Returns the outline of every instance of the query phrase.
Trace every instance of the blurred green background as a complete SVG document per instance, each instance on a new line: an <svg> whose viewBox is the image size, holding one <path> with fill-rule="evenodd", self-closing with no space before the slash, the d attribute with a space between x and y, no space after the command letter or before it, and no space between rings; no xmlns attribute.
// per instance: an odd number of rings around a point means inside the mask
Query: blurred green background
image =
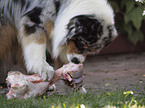
<svg viewBox="0 0 145 108"><path fill-rule="evenodd" d="M141 3L137 2L134 0L109 0L109 1L111 4L113 8L115 13L115 17L116 27L118 31L119 35L123 35L127 36L128 39L135 45L139 42L140 42L144 41L145 37L145 16L142 15L143 12L145 8L145 3Z"/></svg>

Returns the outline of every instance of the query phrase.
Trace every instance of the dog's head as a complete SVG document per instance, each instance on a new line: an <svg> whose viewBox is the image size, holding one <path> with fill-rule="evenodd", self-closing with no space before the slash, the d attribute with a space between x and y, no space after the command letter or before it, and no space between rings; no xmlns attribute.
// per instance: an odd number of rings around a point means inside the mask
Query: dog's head
<svg viewBox="0 0 145 108"><path fill-rule="evenodd" d="M105 22L102 20L96 19L96 17L92 15L80 15L72 18L67 26L68 33L66 38L67 46L67 56L68 60L75 63L79 63L84 62L85 59L88 52L99 52L103 47L107 47L116 36L116 30L114 26L115 25L105 25Z"/></svg>
<svg viewBox="0 0 145 108"><path fill-rule="evenodd" d="M80 63L84 62L85 59L88 52L99 52L99 50L108 45L115 38L117 34L116 29L114 26L114 13L111 7L107 2L107 0L71 0L65 4L60 10L57 17L54 25L54 29L52 33L52 39L53 55L55 59L59 56L63 57L61 58L62 60L76 63ZM67 58L65 57L67 54Z"/></svg>

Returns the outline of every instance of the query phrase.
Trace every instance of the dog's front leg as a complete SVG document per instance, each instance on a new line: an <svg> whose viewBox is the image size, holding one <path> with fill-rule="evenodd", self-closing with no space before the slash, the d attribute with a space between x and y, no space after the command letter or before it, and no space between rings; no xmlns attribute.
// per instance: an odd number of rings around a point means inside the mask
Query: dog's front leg
<svg viewBox="0 0 145 108"><path fill-rule="evenodd" d="M52 76L53 78L54 71L53 67L49 65L46 61L46 43L47 39L46 38L47 34L43 28L43 26L41 26L30 21L31 20L27 17L24 17L21 22L20 27L20 37L22 44L22 46L24 57L26 68L28 73L37 73L41 76L43 80L51 80Z"/></svg>

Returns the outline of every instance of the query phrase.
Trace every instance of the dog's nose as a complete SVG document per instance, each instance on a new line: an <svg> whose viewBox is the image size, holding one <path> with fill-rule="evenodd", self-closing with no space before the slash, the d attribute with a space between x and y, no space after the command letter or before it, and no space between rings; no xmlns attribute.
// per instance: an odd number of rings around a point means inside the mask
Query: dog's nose
<svg viewBox="0 0 145 108"><path fill-rule="evenodd" d="M79 64L80 62L77 57L72 57L74 58L70 61L76 64Z"/></svg>

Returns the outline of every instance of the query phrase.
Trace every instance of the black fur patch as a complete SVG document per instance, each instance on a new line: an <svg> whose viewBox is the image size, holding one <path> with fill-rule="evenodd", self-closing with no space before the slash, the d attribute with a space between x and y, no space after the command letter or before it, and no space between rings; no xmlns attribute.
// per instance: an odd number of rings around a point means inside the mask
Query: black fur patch
<svg viewBox="0 0 145 108"><path fill-rule="evenodd" d="M43 9L39 7L35 7L34 9L30 11L26 14L25 15L29 17L31 21L35 23L35 24L39 24L43 22L41 21L40 17L42 10Z"/></svg>
<svg viewBox="0 0 145 108"><path fill-rule="evenodd" d="M10 16L12 16L12 5L9 3L8 2L7 8L9 12ZM13 16L12 18L14 19Z"/></svg>
<svg viewBox="0 0 145 108"><path fill-rule="evenodd" d="M56 10L56 14L58 14L60 7L60 1L59 0L55 0L54 2Z"/></svg>
<svg viewBox="0 0 145 108"><path fill-rule="evenodd" d="M15 3L22 3L20 4L25 5L26 1L27 0L11 0Z"/></svg>
<svg viewBox="0 0 145 108"><path fill-rule="evenodd" d="M0 14L4 14L4 6L2 7L0 7Z"/></svg>
<svg viewBox="0 0 145 108"><path fill-rule="evenodd" d="M90 50L94 48L95 47L97 50L99 46L94 46L94 44L99 40L103 33L103 28L101 24L102 23L97 20L97 18L96 20L94 16L86 15L79 15L81 16L77 16L71 19L71 20L67 27L68 31L68 40L73 40L77 48L82 52L85 50L92 51ZM84 47L87 46L87 48Z"/></svg>
<svg viewBox="0 0 145 108"><path fill-rule="evenodd" d="M104 47L106 47L111 43L111 39L109 37L105 37L103 40L104 44Z"/></svg>
<svg viewBox="0 0 145 108"><path fill-rule="evenodd" d="M7 25L8 21L7 23L7 18L5 17L1 14L0 17L0 25Z"/></svg>
<svg viewBox="0 0 145 108"><path fill-rule="evenodd" d="M25 32L28 34L26 35L30 35L36 32L38 30L36 29L41 29L42 30L46 33L48 32L44 29L45 28L36 24L32 26L31 26L27 24L25 24L24 26Z"/></svg>
<svg viewBox="0 0 145 108"><path fill-rule="evenodd" d="M105 43L104 47L106 47L111 43L113 36L112 38L112 34L114 27L115 26L108 26L107 28L109 33L108 36L103 39L104 43Z"/></svg>
<svg viewBox="0 0 145 108"><path fill-rule="evenodd" d="M37 26L36 25L30 26L26 24L25 26L24 24L25 30L25 31L28 35L32 35L31 34L36 32L36 28Z"/></svg>

